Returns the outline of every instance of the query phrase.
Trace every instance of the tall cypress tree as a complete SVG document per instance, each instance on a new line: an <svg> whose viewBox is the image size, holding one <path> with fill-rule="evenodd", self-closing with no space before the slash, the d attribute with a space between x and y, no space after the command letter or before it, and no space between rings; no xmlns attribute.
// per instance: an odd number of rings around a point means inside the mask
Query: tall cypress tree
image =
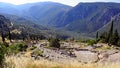
<svg viewBox="0 0 120 68"><path fill-rule="evenodd" d="M96 34L96 38L97 40L99 36L98 35L98 31Z"/></svg>
<svg viewBox="0 0 120 68"><path fill-rule="evenodd" d="M12 42L11 33L10 34L10 29L8 27L8 33L10 42Z"/></svg>
<svg viewBox="0 0 120 68"><path fill-rule="evenodd" d="M101 42L108 43L108 39L107 41L108 36L107 32L103 32L102 34L101 32L100 39L103 41Z"/></svg>
<svg viewBox="0 0 120 68"><path fill-rule="evenodd" d="M117 30L116 28L114 35L112 35L116 38L114 38L115 40L115 44L116 46L119 39L119 35Z"/></svg>
<svg viewBox="0 0 120 68"><path fill-rule="evenodd" d="M113 33L113 22L115 21L112 21L110 29L108 33L108 35L107 40L109 44L110 42L110 38L112 37Z"/></svg>
<svg viewBox="0 0 120 68"><path fill-rule="evenodd" d="M9 27L10 27L11 21L3 16L1 14L0 17L0 30L3 43L5 42L5 36L8 32L8 35L11 42L11 35Z"/></svg>
<svg viewBox="0 0 120 68"><path fill-rule="evenodd" d="M2 42L5 43L5 37L2 29L1 32Z"/></svg>
<svg viewBox="0 0 120 68"><path fill-rule="evenodd" d="M3 26L4 22L0 20L0 28L2 40L3 44L5 41L4 31Z"/></svg>
<svg viewBox="0 0 120 68"><path fill-rule="evenodd" d="M115 45L117 45L119 38L119 37L118 33L117 28L114 32L113 36L110 38L110 44Z"/></svg>
<svg viewBox="0 0 120 68"><path fill-rule="evenodd" d="M7 18L7 23L6 24L8 31L7 30L10 42L12 42L11 29L13 27L13 23L8 19Z"/></svg>

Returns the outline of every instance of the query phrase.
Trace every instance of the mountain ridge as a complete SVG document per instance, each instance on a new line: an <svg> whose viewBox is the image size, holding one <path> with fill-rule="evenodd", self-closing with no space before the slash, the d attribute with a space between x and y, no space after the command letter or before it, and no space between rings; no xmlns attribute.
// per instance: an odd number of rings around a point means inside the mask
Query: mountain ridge
<svg viewBox="0 0 120 68"><path fill-rule="evenodd" d="M4 7L2 8L6 10L2 11L4 12L0 11L1 14L8 14L19 16L20 18L24 18L31 21L32 22L39 24L43 26L52 27L60 29L63 29L67 31L70 31L79 33L80 35L83 34L90 34L95 32L99 30L106 25L111 21L111 18L120 13L120 3L107 2L107 3L102 2L86 3L80 3L77 5L73 7L67 5L59 4L61 3L47 2L41 2L37 3L33 3L18 5L13 7L13 9L16 9L17 14L13 12L6 12L3 11L8 10L9 9L4 8ZM18 11L20 12L17 12Z"/></svg>

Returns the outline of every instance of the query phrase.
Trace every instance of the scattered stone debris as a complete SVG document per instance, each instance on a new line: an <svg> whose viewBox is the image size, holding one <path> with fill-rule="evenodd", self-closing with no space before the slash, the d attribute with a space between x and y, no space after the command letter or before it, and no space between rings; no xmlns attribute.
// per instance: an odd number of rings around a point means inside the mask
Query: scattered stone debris
<svg viewBox="0 0 120 68"><path fill-rule="evenodd" d="M34 54L31 56L36 58L34 59L47 59L51 61L60 62L64 63L67 62L76 62L89 63L104 62L115 62L119 61L120 63L120 51L116 49L104 50L98 51L100 50L96 50L94 49L99 48L103 46L103 45L98 44L93 46L89 46L82 48L78 48L74 47L76 48L69 46L66 42L61 48L57 49L59 48L46 48L47 44L48 43L41 43L40 45L40 43L33 46L37 46L38 49L42 51L43 55L42 57L41 55L35 56ZM68 45L65 45L66 44Z"/></svg>

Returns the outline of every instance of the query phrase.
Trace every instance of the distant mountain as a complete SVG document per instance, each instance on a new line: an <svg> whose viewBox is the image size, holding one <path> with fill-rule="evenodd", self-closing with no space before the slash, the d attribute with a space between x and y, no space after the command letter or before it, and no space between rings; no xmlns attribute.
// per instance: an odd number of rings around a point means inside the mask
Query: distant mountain
<svg viewBox="0 0 120 68"><path fill-rule="evenodd" d="M69 6L57 3L51 2L40 2L36 3L31 3L19 5L15 5L4 3L0 3L0 14L7 15L14 22L18 24L28 24L27 26L37 29L32 25L33 26L28 26L31 25L28 23L40 24L36 26L40 28L38 30L44 29L44 26L51 27L52 27L56 30L58 29L75 32L75 33L79 33L81 35L85 35L93 33L100 30L101 31L103 31L109 27L106 25L110 24L111 18L116 18L115 16L119 14L120 12L120 3L109 3L111 2L105 3L101 2L91 3L80 3L74 7ZM119 29L119 26L115 26L115 28ZM64 33L63 31L62 33Z"/></svg>
<svg viewBox="0 0 120 68"><path fill-rule="evenodd" d="M57 3L49 2L39 2L41 3L37 3L31 4L31 7L30 4L24 4L24 6L30 6L28 7L23 7L23 5L19 5L20 8L22 6L24 13L23 13L25 16L26 18L29 14L30 17L33 17L31 18L35 20L34 21L38 22L36 23L47 25L45 24L50 24L52 20L54 20L55 17L58 17L58 15L61 16L62 15L70 9L72 7L69 6Z"/></svg>
<svg viewBox="0 0 120 68"><path fill-rule="evenodd" d="M54 32L54 29L53 31L50 27L49 29L50 25L49 27L44 27L43 24L48 25L50 24L50 20L51 20L57 15L62 13L62 14L72 7L69 6L57 3L49 2L47 2L33 3L18 5L16 5L5 3L0 2L0 14L3 15L9 19L14 23L15 27L17 26L17 30L18 29L22 27L25 27L26 28L26 32L31 33L38 34L42 34L46 36L49 36L50 35L64 37L64 36L66 37L69 35L58 32Z"/></svg>
<svg viewBox="0 0 120 68"><path fill-rule="evenodd" d="M61 21L55 23L58 23L57 26L62 27L68 30L73 31L80 33L90 33L94 32L98 30L108 23L109 23L109 22L111 19L113 17L119 13L120 13L120 3L82 3L78 4L78 5L74 7L65 14L64 15L60 20Z"/></svg>
<svg viewBox="0 0 120 68"><path fill-rule="evenodd" d="M43 24L41 25L45 24L43 25L50 24L52 20L56 17L58 17L58 15L61 16L62 15L70 9L73 7L69 6L57 3L51 2L39 2L37 3L31 3L19 5L15 5L4 3L0 3L0 13L9 14L10 14L23 17L32 21L38 24Z"/></svg>
<svg viewBox="0 0 120 68"><path fill-rule="evenodd" d="M20 15L21 12L16 8L15 9L15 5L7 3L0 2L0 13L7 14L8 14Z"/></svg>

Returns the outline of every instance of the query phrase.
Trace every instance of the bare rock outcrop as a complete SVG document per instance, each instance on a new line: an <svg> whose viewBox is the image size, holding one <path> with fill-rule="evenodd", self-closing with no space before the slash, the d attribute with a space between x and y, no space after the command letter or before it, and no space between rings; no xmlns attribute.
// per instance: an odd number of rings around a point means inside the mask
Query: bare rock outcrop
<svg viewBox="0 0 120 68"><path fill-rule="evenodd" d="M75 53L77 60L81 61L79 62L88 63L93 63L98 61L98 54L96 53L94 53L90 51L76 51Z"/></svg>
<svg viewBox="0 0 120 68"><path fill-rule="evenodd" d="M115 53L117 54L110 55L107 60L109 62L120 62L120 53Z"/></svg>

